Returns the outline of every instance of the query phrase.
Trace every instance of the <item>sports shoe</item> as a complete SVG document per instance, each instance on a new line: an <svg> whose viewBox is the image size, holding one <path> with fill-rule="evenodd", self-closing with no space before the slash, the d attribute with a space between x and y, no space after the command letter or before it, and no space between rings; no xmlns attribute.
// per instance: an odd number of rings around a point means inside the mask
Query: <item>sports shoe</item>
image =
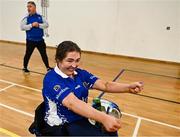
<svg viewBox="0 0 180 137"><path fill-rule="evenodd" d="M52 70L54 68L48 67L47 70L48 71Z"/></svg>
<svg viewBox="0 0 180 137"><path fill-rule="evenodd" d="M21 69L23 70L23 72L27 73L31 72L26 68Z"/></svg>

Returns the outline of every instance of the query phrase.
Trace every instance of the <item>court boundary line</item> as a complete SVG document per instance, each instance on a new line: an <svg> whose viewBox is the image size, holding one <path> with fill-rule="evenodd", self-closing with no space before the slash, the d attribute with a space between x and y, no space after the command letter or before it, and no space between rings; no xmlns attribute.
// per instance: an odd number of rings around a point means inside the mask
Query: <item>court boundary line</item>
<svg viewBox="0 0 180 137"><path fill-rule="evenodd" d="M133 136L131 137L137 137L140 126L141 122L141 118L138 118L137 122L136 123L135 130L134 128Z"/></svg>
<svg viewBox="0 0 180 137"><path fill-rule="evenodd" d="M180 79L180 77L170 76L166 75L158 74L147 72L134 70L129 69L125 69L126 71L133 72L142 73L146 74L151 75L162 77L166 77L176 79ZM2 64L2 66L3 66L3 65Z"/></svg>
<svg viewBox="0 0 180 137"><path fill-rule="evenodd" d="M42 90L34 88L26 86L12 82L0 79L0 83L1 82L7 83L12 85L17 86L28 89L33 90L38 92L42 92L40 91Z"/></svg>
<svg viewBox="0 0 180 137"><path fill-rule="evenodd" d="M27 116L34 117L34 115L30 113L23 111L19 109L17 109L13 107L6 105L2 103L0 103L0 106L14 111L25 115Z"/></svg>
<svg viewBox="0 0 180 137"><path fill-rule="evenodd" d="M14 86L16 85L14 84L10 84L10 85L5 87L5 88L0 89L0 93L1 92Z"/></svg>
<svg viewBox="0 0 180 137"><path fill-rule="evenodd" d="M139 119L140 118L142 120L147 121L158 124L166 126L180 130L180 127L173 125L162 122L147 118L139 116L138 116L124 112L122 112L122 114L132 117ZM7 83L11 83L24 88L36 91L41 92L41 90L33 88L26 86L25 86L12 82L0 79L1 82ZM23 113L29 115L30 114L32 117L33 115L29 113L21 110L20 110L17 112ZM6 106L10 109L12 110L13 108L14 111L19 110L12 107L5 105ZM1 102L0 104L2 104Z"/></svg>
<svg viewBox="0 0 180 137"><path fill-rule="evenodd" d="M1 66L13 69L20 70L22 71L22 68L15 67L13 66L7 65L3 63L4 64L0 64L0 66ZM33 73L41 75L45 75L47 73L44 73L36 71L30 71L30 73Z"/></svg>
<svg viewBox="0 0 180 137"><path fill-rule="evenodd" d="M134 118L138 118L138 119L136 123L136 127L135 125L134 131L132 137L137 137L140 126L142 120L145 120L146 122L146 118L141 117L132 115L130 114L131 115L128 114L130 116L133 116ZM30 113L23 111L19 109L17 109L13 107L0 103L0 107L1 105L3 107L14 111L25 115L27 116L34 117L34 115ZM180 130L180 127L178 127L164 123L161 122L155 121L159 123L156 124L158 124L166 126ZM155 120L152 120L148 119L152 122ZM125 113L123 112L124 115L126 115L127 113ZM165 124L167 125L164 125Z"/></svg>
<svg viewBox="0 0 180 137"><path fill-rule="evenodd" d="M11 137L22 137L6 129L2 128L0 128L0 133L3 133Z"/></svg>
<svg viewBox="0 0 180 137"><path fill-rule="evenodd" d="M161 101L170 102L168 103L180 104L180 102L176 101L170 100L165 99L152 96L150 96L142 94L134 94L132 95L139 96L147 98L155 99Z"/></svg>
<svg viewBox="0 0 180 137"><path fill-rule="evenodd" d="M126 68L123 70L127 71L141 73L152 75L156 76L165 77L177 79L180 79L180 77L178 77L167 75L152 73L143 71L139 71L130 69L126 69ZM0 66L7 67L19 70L23 70L20 68L8 65L4 64L6 63L1 63L3 64L0 64ZM30 71L30 72L38 74L45 75L45 73L43 73L36 71Z"/></svg>
<svg viewBox="0 0 180 137"><path fill-rule="evenodd" d="M161 98L156 97L152 96L145 95L141 94L134 94L132 95L140 96L144 97L158 100L163 101L165 101L171 103L180 104L180 102L175 101ZM152 73L144 72L134 70L126 69L122 69L127 72L129 71L130 72L134 72L147 74L157 76L162 76L167 77L169 76L161 75L156 75ZM17 67L11 66L4 64L0 64L0 66L4 67L13 68L11 69L21 70L22 72L22 69ZM29 72L41 75L45 75L45 73L42 73L34 71L31 71ZM168 77L171 78L180 79L180 78L174 77Z"/></svg>

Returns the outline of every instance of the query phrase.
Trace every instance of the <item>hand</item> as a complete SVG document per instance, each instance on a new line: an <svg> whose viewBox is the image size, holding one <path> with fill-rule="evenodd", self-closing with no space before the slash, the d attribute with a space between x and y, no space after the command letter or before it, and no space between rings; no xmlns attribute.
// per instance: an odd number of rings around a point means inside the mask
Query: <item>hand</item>
<svg viewBox="0 0 180 137"><path fill-rule="evenodd" d="M107 114L105 118L102 122L102 123L105 128L108 132L115 132L119 130L120 127L121 129L121 124L120 119L118 119L112 116L108 115Z"/></svg>
<svg viewBox="0 0 180 137"><path fill-rule="evenodd" d="M142 91L144 86L143 82L133 82L135 83L131 83L129 86L129 92L131 93L135 93L136 94Z"/></svg>
<svg viewBox="0 0 180 137"><path fill-rule="evenodd" d="M37 22L33 22L32 25L32 27L39 27L39 23Z"/></svg>

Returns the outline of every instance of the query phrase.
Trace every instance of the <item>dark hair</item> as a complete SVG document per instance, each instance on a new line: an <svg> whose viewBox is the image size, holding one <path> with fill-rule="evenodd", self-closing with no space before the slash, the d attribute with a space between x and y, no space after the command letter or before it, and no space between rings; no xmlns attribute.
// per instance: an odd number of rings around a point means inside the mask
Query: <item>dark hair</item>
<svg viewBox="0 0 180 137"><path fill-rule="evenodd" d="M27 4L31 4L35 6L36 8L36 5L34 1L28 1Z"/></svg>
<svg viewBox="0 0 180 137"><path fill-rule="evenodd" d="M72 52L75 51L80 53L81 55L81 50L76 43L75 43L71 41L64 41L58 45L56 51L55 60L57 61L61 61L65 58L66 58L68 52Z"/></svg>

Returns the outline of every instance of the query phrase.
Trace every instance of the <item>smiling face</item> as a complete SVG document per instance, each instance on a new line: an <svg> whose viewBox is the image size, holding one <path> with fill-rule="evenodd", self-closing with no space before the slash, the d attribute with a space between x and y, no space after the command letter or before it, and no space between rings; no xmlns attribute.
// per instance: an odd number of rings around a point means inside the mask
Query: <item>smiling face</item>
<svg viewBox="0 0 180 137"><path fill-rule="evenodd" d="M60 70L67 75L71 77L73 76L74 72L79 65L80 63L81 55L80 53L76 51L71 51L73 52L68 52L66 56L63 60L58 62L57 64Z"/></svg>

